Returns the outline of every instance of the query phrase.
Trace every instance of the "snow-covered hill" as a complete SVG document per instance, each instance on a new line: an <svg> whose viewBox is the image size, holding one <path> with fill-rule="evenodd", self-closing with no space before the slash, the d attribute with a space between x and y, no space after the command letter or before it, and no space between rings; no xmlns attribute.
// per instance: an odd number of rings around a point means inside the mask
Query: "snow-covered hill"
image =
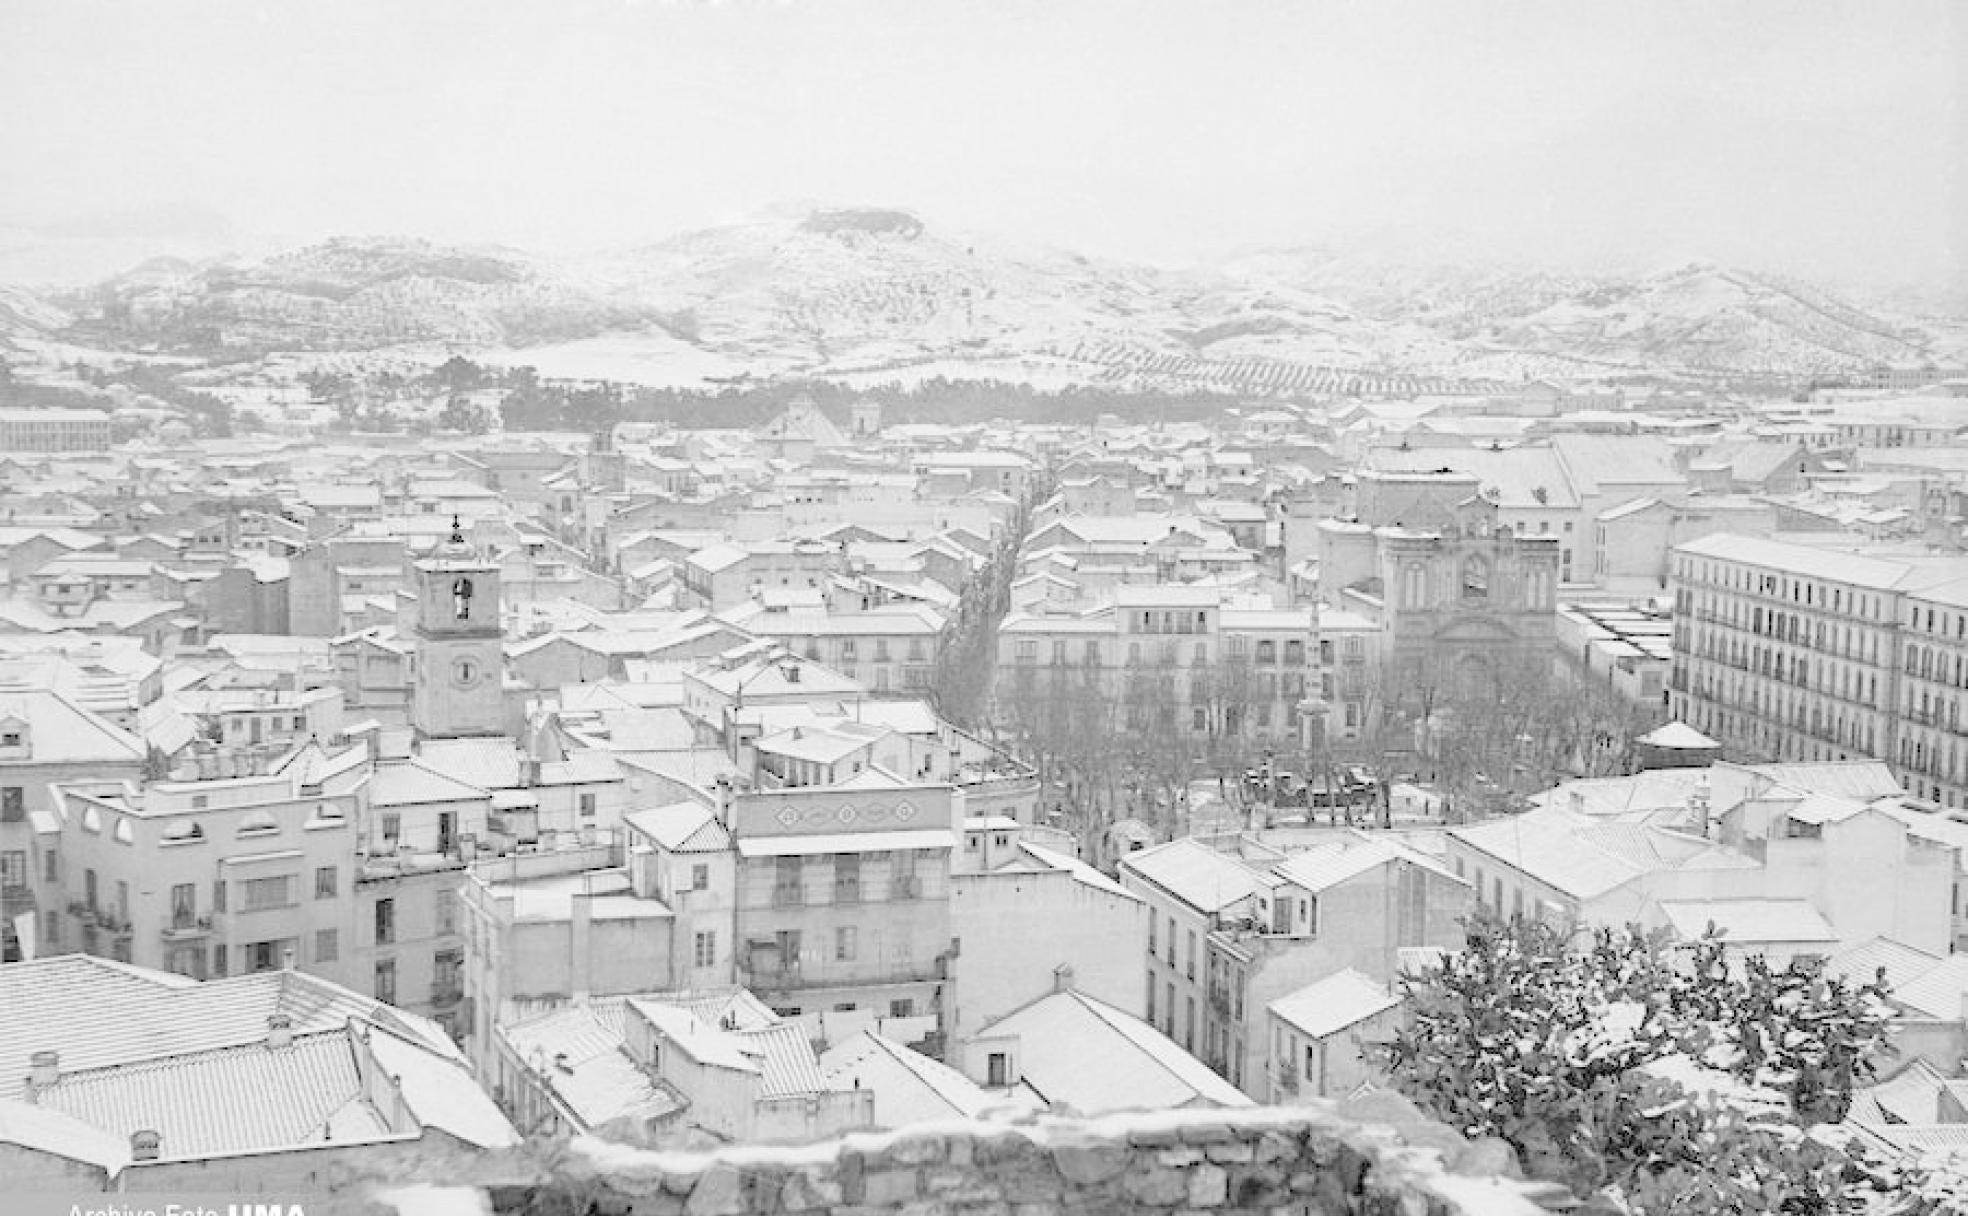
<svg viewBox="0 0 1968 1216"><path fill-rule="evenodd" d="M1914 318L1856 304L1800 282L1705 265L1648 276L1568 275L1302 249L1257 252L1192 272L1162 270L941 232L903 211L852 208L804 211L681 235L652 246L578 259L551 259L503 248L461 248L397 238L339 239L256 260L156 259L81 292L0 295L0 334L10 327L139 347L284 351L358 351L419 345L523 363L534 350L572 376L589 356L645 379L674 383L791 373L847 376L862 384L970 368L992 377L1026 370L1050 383L1102 381L1257 392L1429 391L1546 374L1632 369L1701 375L1810 375L1948 356L1966 326L1951 318Z"/></svg>

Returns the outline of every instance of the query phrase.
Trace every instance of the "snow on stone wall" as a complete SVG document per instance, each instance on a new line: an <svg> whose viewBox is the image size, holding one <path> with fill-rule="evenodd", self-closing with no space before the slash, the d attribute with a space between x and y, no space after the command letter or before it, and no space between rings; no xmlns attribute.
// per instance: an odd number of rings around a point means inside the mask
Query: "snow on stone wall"
<svg viewBox="0 0 1968 1216"><path fill-rule="evenodd" d="M709 1153L657 1152L580 1139L551 1153L430 1160L412 1176L351 1181L351 1188L377 1213L443 1210L541 1216L737 1216L754 1213L850 1213L856 1216L1081 1216L1175 1210L1221 1214L1290 1213L1300 1216L1534 1216L1538 1189L1502 1176L1515 1166L1494 1144L1465 1145L1449 1128L1406 1117L1397 1104L1387 1125L1357 1122L1324 1106L1164 1112L1082 1119L1048 1117L1015 1124L960 1122L865 1134L799 1147L733 1147Z"/></svg>

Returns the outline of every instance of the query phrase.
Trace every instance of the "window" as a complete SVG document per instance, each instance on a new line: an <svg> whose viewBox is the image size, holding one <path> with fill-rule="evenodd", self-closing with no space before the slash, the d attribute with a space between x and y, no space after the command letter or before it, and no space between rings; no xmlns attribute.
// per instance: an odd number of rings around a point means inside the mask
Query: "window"
<svg viewBox="0 0 1968 1216"><path fill-rule="evenodd" d="M20 822L25 818L24 799L24 788L16 786L0 787L0 822Z"/></svg>
<svg viewBox="0 0 1968 1216"><path fill-rule="evenodd" d="M894 1018L906 1018L914 1016L914 1000L907 997L891 1000L889 1007L889 1017Z"/></svg>
<svg viewBox="0 0 1968 1216"><path fill-rule="evenodd" d="M1155 954L1157 937L1155 919L1151 914L1148 924L1148 952L1151 957ZM1149 1019L1152 1023L1152 1013ZM1151 1006L1152 1004L1152 992L1151 994Z"/></svg>
<svg viewBox="0 0 1968 1216"><path fill-rule="evenodd" d="M317 867L315 874L315 899L331 899L337 896L337 870L335 866Z"/></svg>
<svg viewBox="0 0 1968 1216"><path fill-rule="evenodd" d="M393 1004L396 999L396 966L393 958L376 961L374 972L374 996L382 1002Z"/></svg>
<svg viewBox="0 0 1968 1216"><path fill-rule="evenodd" d="M457 893L454 889L440 889L435 894L435 921L437 934L448 935L457 932L456 919Z"/></svg>
<svg viewBox="0 0 1968 1216"><path fill-rule="evenodd" d="M248 972L262 972L274 970L280 967L284 960L286 953L282 942L273 940L257 942L246 944Z"/></svg>
<svg viewBox="0 0 1968 1216"><path fill-rule="evenodd" d="M797 905L803 902L802 889L802 859L796 856L776 858L775 882L773 902L779 906Z"/></svg>
<svg viewBox="0 0 1968 1216"><path fill-rule="evenodd" d="M382 836L385 848L393 850L400 835L400 813L383 813L381 825Z"/></svg>
<svg viewBox="0 0 1968 1216"><path fill-rule="evenodd" d="M320 963L335 962L338 958L338 932L332 928L316 931L315 938L315 962Z"/></svg>
<svg viewBox="0 0 1968 1216"><path fill-rule="evenodd" d="M377 899L374 908L374 939L377 944L390 944L396 940L394 910L394 900L390 898Z"/></svg>
<svg viewBox="0 0 1968 1216"><path fill-rule="evenodd" d="M196 884L174 884L171 889L171 928L188 928L194 926L196 919Z"/></svg>
<svg viewBox="0 0 1968 1216"><path fill-rule="evenodd" d="M696 967L702 968L714 966L716 957L716 938L715 931L699 931L694 934L693 960Z"/></svg>
<svg viewBox="0 0 1968 1216"><path fill-rule="evenodd" d="M242 911L249 912L293 906L297 902L294 896L294 875L283 875L271 877L244 880Z"/></svg>
<svg viewBox="0 0 1968 1216"><path fill-rule="evenodd" d="M690 890L707 890L709 886L709 865L700 863L692 865Z"/></svg>
<svg viewBox="0 0 1968 1216"><path fill-rule="evenodd" d="M27 883L27 855L25 851L14 850L0 853L0 887L25 887Z"/></svg>
<svg viewBox="0 0 1968 1216"><path fill-rule="evenodd" d="M1167 936L1166 940L1168 964L1173 967L1175 963L1175 957L1177 946L1175 921L1172 916L1167 919Z"/></svg>
<svg viewBox="0 0 1968 1216"><path fill-rule="evenodd" d="M223 881L214 882L212 906L215 912L222 913L227 912L227 884Z"/></svg>
<svg viewBox="0 0 1968 1216"><path fill-rule="evenodd" d="M849 903L858 902L860 898L860 858L859 854L845 853L836 855L834 859L834 900L838 903Z"/></svg>
<svg viewBox="0 0 1968 1216"><path fill-rule="evenodd" d="M48 882L58 882L60 878L59 854L57 849L50 847L44 855L44 879Z"/></svg>
<svg viewBox="0 0 1968 1216"><path fill-rule="evenodd" d="M856 956L857 930L854 926L840 926L835 929L835 961L853 961Z"/></svg>
<svg viewBox="0 0 1968 1216"><path fill-rule="evenodd" d="M987 1085L994 1087L1002 1087L1008 1084L1008 1056L1004 1053L990 1053L987 1059Z"/></svg>
<svg viewBox="0 0 1968 1216"><path fill-rule="evenodd" d="M597 812L597 794L590 792L584 792L579 795L579 815L584 818L593 818Z"/></svg>
<svg viewBox="0 0 1968 1216"><path fill-rule="evenodd" d="M1463 562L1462 573L1462 594L1464 598L1475 599L1487 598L1489 587L1489 569L1487 563L1480 558L1472 556Z"/></svg>
<svg viewBox="0 0 1968 1216"><path fill-rule="evenodd" d="M1152 970L1149 974L1147 990L1147 999L1145 1015L1145 1020L1152 1026L1155 1021L1155 1005L1156 987L1154 975Z"/></svg>
<svg viewBox="0 0 1968 1216"><path fill-rule="evenodd" d="M1197 934L1194 930L1189 930L1187 937L1186 962L1186 973L1188 978L1194 980L1196 972Z"/></svg>

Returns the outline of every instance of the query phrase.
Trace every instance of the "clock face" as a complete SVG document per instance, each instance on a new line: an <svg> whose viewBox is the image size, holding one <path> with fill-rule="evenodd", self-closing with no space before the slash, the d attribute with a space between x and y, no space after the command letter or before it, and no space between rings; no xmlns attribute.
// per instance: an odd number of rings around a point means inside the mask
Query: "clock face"
<svg viewBox="0 0 1968 1216"><path fill-rule="evenodd" d="M453 661L451 669L452 680L457 687L469 689L480 683L484 676L484 671L478 660L468 657L460 657Z"/></svg>

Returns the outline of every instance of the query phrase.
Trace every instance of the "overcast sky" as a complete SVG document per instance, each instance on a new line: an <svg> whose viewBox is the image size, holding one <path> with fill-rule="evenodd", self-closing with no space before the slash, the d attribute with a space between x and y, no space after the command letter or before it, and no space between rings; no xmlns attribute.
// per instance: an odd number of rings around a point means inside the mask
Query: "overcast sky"
<svg viewBox="0 0 1968 1216"><path fill-rule="evenodd" d="M394 232L564 250L636 244L794 199L907 207L937 225L1170 263L1247 246L1409 234L1472 254L1671 263L1703 258L1829 276L1961 285L1968 225L1968 6L1948 0L1583 3L1341 3L1307 0L808 0L802 3L449 0L4 0L0 19L0 223L39 224L105 214L216 211L244 230L294 236Z"/></svg>

